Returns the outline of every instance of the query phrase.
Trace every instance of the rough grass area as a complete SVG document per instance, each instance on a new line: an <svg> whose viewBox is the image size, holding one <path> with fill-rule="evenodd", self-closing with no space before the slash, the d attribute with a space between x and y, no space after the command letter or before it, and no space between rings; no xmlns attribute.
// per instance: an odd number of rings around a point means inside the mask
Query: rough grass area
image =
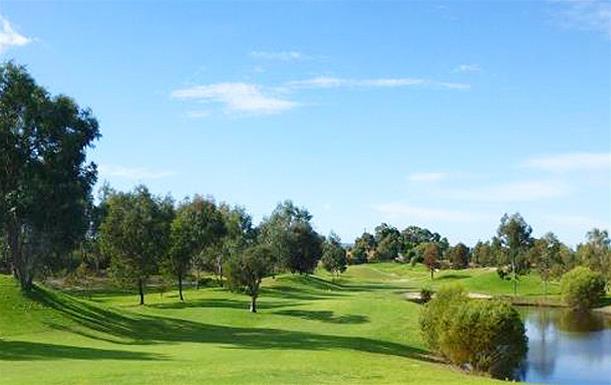
<svg viewBox="0 0 611 385"><path fill-rule="evenodd" d="M431 282L424 268L389 263L351 267L341 279L335 282L325 273L307 277L285 275L265 281L258 314L248 313L249 298L216 288L186 291L186 303L179 303L176 292L147 294L147 305L138 307L136 296L114 291L95 291L90 297L41 288L35 290L30 297L23 297L10 277L0 275L0 384L20 385L25 384L130 384L393 384L490 384L498 382L489 379L465 374L431 358L422 343L418 328L419 305L404 300L404 293ZM511 283L501 281L492 270L479 269L466 271L448 271L437 274L432 286L459 281L470 291L497 294L511 294ZM542 287L537 277L528 277L520 284L519 295L532 296L542 294ZM550 285L550 292L557 292L557 285Z"/></svg>

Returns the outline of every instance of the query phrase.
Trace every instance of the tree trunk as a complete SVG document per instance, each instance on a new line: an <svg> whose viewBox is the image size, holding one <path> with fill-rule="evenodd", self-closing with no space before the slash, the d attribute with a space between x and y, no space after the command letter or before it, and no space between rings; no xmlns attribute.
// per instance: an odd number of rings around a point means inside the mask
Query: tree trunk
<svg viewBox="0 0 611 385"><path fill-rule="evenodd" d="M196 269L196 290L199 290L200 284L200 270L198 266Z"/></svg>
<svg viewBox="0 0 611 385"><path fill-rule="evenodd" d="M256 296L251 296L250 312L255 313L257 312L256 307Z"/></svg>
<svg viewBox="0 0 611 385"><path fill-rule="evenodd" d="M182 277L180 274L178 277L178 283L179 293L180 301L184 301L183 294L183 290Z"/></svg>
<svg viewBox="0 0 611 385"><path fill-rule="evenodd" d="M9 223L7 227L8 243L13 271L15 276L18 280L23 291L31 291L33 284L32 269L28 260L28 256L24 252L19 235L20 230L19 225L9 220Z"/></svg>
<svg viewBox="0 0 611 385"><path fill-rule="evenodd" d="M138 282L140 301L139 305L144 305L144 296L143 279L141 278L139 278Z"/></svg>
<svg viewBox="0 0 611 385"><path fill-rule="evenodd" d="M430 269L430 272L431 280L435 279L434 278L434 269Z"/></svg>

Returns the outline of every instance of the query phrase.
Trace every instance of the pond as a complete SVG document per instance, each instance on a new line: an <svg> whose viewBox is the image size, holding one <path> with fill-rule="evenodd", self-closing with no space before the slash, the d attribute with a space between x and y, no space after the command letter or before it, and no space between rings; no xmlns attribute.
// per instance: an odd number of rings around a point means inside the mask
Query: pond
<svg viewBox="0 0 611 385"><path fill-rule="evenodd" d="M553 308L531 308L520 308L527 331L529 351L520 375L522 381L548 384L597 385L611 385L611 318L598 313L576 314L565 309Z"/></svg>

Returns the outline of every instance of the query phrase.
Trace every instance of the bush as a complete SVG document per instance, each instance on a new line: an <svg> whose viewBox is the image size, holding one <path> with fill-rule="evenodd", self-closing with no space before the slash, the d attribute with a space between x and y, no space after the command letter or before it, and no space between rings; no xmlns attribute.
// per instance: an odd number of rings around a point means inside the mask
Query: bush
<svg viewBox="0 0 611 385"><path fill-rule="evenodd" d="M452 288L442 288L437 294L425 307L421 315L420 324L425 341L430 348L446 358L454 364L471 368L479 372L486 372L497 378L510 378L526 354L527 348L527 341L524 325L515 309L507 303L496 301L474 300L468 300L464 290L459 287Z"/></svg>
<svg viewBox="0 0 611 385"><path fill-rule="evenodd" d="M583 311L598 305L605 294L605 281L602 274L594 272L587 268L583 267L577 267L572 270L564 274L561 280L561 290L563 298L566 303L571 309Z"/></svg>
<svg viewBox="0 0 611 385"><path fill-rule="evenodd" d="M433 292L432 288L426 286L422 288L420 292L420 299L422 303L428 303L432 298L434 292Z"/></svg>

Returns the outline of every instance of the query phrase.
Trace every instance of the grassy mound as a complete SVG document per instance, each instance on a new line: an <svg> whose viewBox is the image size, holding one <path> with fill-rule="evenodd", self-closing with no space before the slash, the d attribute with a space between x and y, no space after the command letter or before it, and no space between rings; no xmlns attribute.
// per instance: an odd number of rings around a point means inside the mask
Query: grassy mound
<svg viewBox="0 0 611 385"><path fill-rule="evenodd" d="M137 306L137 297L113 291L92 293L91 298L39 288L30 296L24 297L9 276L0 277L0 384L201 384L456 384L487 384L495 381L467 375L432 360L424 349L417 325L419 306L404 300L401 294L417 282L418 276L378 269L350 268L346 276L335 282L324 274L309 277L285 275L265 281L258 314L248 313L249 298L217 288L186 291L186 302L179 303L175 292L147 294L147 306Z"/></svg>

